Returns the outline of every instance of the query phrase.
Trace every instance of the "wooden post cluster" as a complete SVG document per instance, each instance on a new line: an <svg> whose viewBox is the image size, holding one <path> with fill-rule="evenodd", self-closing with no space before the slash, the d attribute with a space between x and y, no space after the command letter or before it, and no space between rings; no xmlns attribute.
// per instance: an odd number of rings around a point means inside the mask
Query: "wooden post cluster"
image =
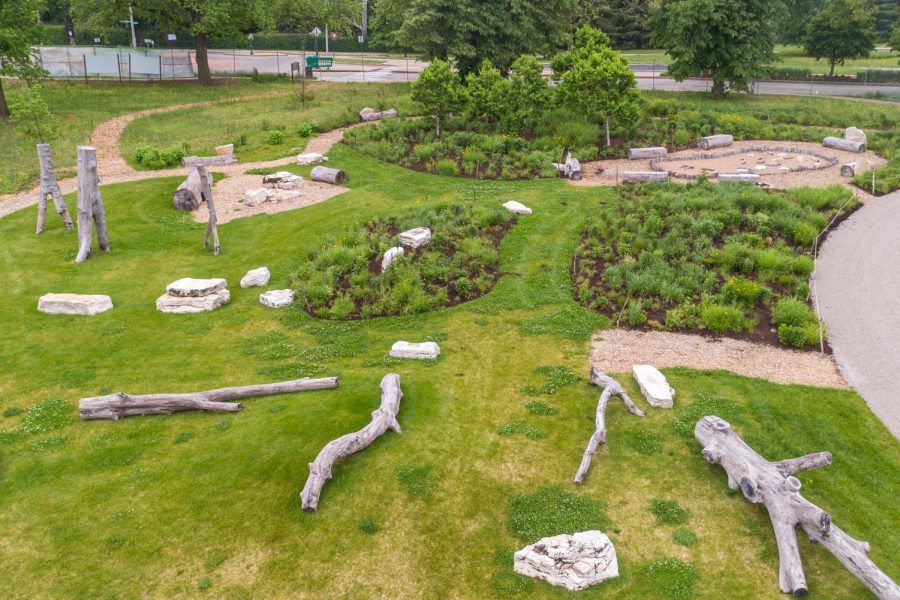
<svg viewBox="0 0 900 600"><path fill-rule="evenodd" d="M747 500L764 505L768 512L774 529L780 559L779 580L782 592L802 596L808 592L795 530L798 526L807 534L813 543L819 543L833 554L843 565L881 600L900 600L900 587L868 558L869 544L855 539L833 524L830 514L806 500L799 492L802 483L793 475L799 472L827 466L833 461L829 452L822 452L776 462L770 462L758 454L738 436L727 422L717 416L703 416L695 427L695 438L703 446L702 455L709 463L720 465L727 473L729 487L734 490L740 489Z"/></svg>
<svg viewBox="0 0 900 600"><path fill-rule="evenodd" d="M99 188L99 180L97 168L96 148L88 146L78 146L77 151L78 179L77 204L77 215L79 246L76 263L84 262L91 254L91 247L93 235L93 225L96 225L99 250L105 252L110 250L105 211Z"/></svg>
<svg viewBox="0 0 900 600"><path fill-rule="evenodd" d="M71 231L74 227L58 183L56 179L50 144L37 144L37 151L40 168L40 192L38 207L38 215L36 232L39 236L44 230L48 196L52 197L57 212L64 222L66 229Z"/></svg>

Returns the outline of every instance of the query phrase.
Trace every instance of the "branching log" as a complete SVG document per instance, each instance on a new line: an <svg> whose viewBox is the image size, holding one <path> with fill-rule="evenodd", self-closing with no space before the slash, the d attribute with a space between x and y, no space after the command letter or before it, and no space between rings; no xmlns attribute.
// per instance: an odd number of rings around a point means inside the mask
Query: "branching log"
<svg viewBox="0 0 900 600"><path fill-rule="evenodd" d="M82 420L110 419L115 420L128 416L169 414L190 410L201 410L219 412L236 412L242 410L242 405L232 401L244 398L317 390L338 388L338 377L315 379L305 378L282 382L223 388L191 393L171 393L136 395L117 393L103 396L84 398L79 401L79 412Z"/></svg>
<svg viewBox="0 0 900 600"><path fill-rule="evenodd" d="M596 414L596 430L590 439L573 482L579 485L583 482L599 444L606 444L607 431L605 420L605 414L609 400L613 396L619 396L623 401L629 412L642 418L647 414L637 407L629 397L620 384L613 378L593 367L590 372L589 383L604 388L598 403Z"/></svg>
<svg viewBox="0 0 900 600"><path fill-rule="evenodd" d="M347 181L347 175L344 171L337 169L321 166L316 166L311 171L310 176L311 180L321 182L339 185Z"/></svg>
<svg viewBox="0 0 900 600"><path fill-rule="evenodd" d="M173 197L173 201L175 208L179 210L194 211L199 207L202 201L203 183L198 169L202 167L195 167L190 172L186 180L179 185ZM211 185L208 180L206 185Z"/></svg>
<svg viewBox="0 0 900 600"><path fill-rule="evenodd" d="M209 249L210 235L212 234L214 245L214 255L219 256L220 245L217 228L217 217L211 189L211 178L208 174L204 166L197 166L195 170L201 183L201 198L206 201L208 210L208 220L204 242L205 248Z"/></svg>
<svg viewBox="0 0 900 600"><path fill-rule="evenodd" d="M67 230L73 230L74 226L68 211L55 174L50 144L37 144L37 151L40 169L40 192L38 207L38 216L36 230L36 234L42 234L44 230L48 196L52 197L57 212L63 220Z"/></svg>
<svg viewBox="0 0 900 600"><path fill-rule="evenodd" d="M77 151L78 179L77 202L77 213L79 248L75 261L79 263L83 262L90 256L93 233L93 226L96 225L99 251L108 252L110 248L104 207L99 187L99 180L97 168L96 148L87 146L78 146Z"/></svg>
<svg viewBox="0 0 900 600"><path fill-rule="evenodd" d="M868 558L869 544L853 538L833 524L829 514L807 500L799 493L801 483L793 474L802 471L822 467L831 463L831 456L827 451L773 463L760 456L735 433L727 422L716 416L705 416L699 420L695 428L695 438L703 446L702 455L710 463L719 465L727 472L729 488L739 489L750 502L763 504L768 511L774 530L780 558L779 579L782 592L800 596L805 595L808 589L802 564L796 534L797 526L801 527L813 543L819 543L827 549L857 578L882 600L900 600L900 587Z"/></svg>
<svg viewBox="0 0 900 600"><path fill-rule="evenodd" d="M317 509L322 489L327 481L332 478L332 468L338 461L364 449L389 430L401 434L401 429L396 417L399 411L402 394L399 374L386 374L381 382L382 393L380 406L372 414L372 421L359 431L342 436L326 444L313 462L309 464L309 476L300 495L302 509L311 512Z"/></svg>

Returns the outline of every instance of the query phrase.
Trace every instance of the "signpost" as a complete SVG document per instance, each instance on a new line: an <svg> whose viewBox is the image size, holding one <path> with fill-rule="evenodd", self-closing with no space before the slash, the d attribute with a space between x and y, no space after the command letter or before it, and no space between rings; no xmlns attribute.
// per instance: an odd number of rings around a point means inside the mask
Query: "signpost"
<svg viewBox="0 0 900 600"><path fill-rule="evenodd" d="M315 49L317 58L319 54L319 50L318 39L322 32L318 27L315 27L311 32L315 37Z"/></svg>

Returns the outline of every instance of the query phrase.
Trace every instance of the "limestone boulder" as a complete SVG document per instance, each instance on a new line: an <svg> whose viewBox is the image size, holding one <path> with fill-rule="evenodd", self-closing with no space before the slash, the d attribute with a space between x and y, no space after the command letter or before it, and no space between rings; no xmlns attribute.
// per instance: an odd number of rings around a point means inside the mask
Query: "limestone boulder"
<svg viewBox="0 0 900 600"><path fill-rule="evenodd" d="M240 287L245 288L261 286L264 286L268 284L270 277L270 272L267 267L262 267L253 269L247 272L240 282Z"/></svg>
<svg viewBox="0 0 900 600"><path fill-rule="evenodd" d="M272 308L282 308L290 306L294 303L294 291L291 289L285 289L281 290L273 290L260 294L259 298L261 303L266 306Z"/></svg>
<svg viewBox="0 0 900 600"><path fill-rule="evenodd" d="M381 266L381 272L385 273L392 263L400 257L404 255L405 251L403 247L397 246L387 250L383 256Z"/></svg>
<svg viewBox="0 0 900 600"><path fill-rule="evenodd" d="M401 245L411 248L418 248L426 245L430 243L432 235L431 229L420 227L402 232L399 237Z"/></svg>
<svg viewBox="0 0 900 600"><path fill-rule="evenodd" d="M675 391L668 383L664 375L654 367L650 365L634 365L632 370L634 378L637 382L643 395L651 406L659 408L672 408L674 399Z"/></svg>
<svg viewBox="0 0 900 600"><path fill-rule="evenodd" d="M503 207L509 211L517 214L526 215L530 215L534 212L530 208L516 201L511 200L503 204Z"/></svg>
<svg viewBox="0 0 900 600"><path fill-rule="evenodd" d="M301 180L301 177L287 171L280 171L275 173L263 176L263 181L264 185L268 184L272 185L286 183L294 183Z"/></svg>
<svg viewBox="0 0 900 600"><path fill-rule="evenodd" d="M269 190L263 187L263 188L248 190L244 193L243 199L245 204L252 207L256 206L268 200L269 194Z"/></svg>
<svg viewBox="0 0 900 600"><path fill-rule="evenodd" d="M215 148L216 155L222 156L223 155L230 155L234 154L234 144L232 143L230 144L222 145Z"/></svg>
<svg viewBox="0 0 900 600"><path fill-rule="evenodd" d="M305 165L316 164L327 161L328 158L319 153L313 152L303 153L298 155L297 160L297 165Z"/></svg>
<svg viewBox="0 0 900 600"><path fill-rule="evenodd" d="M165 288L168 295L179 297L201 297L213 294L222 290L226 287L227 283L225 279L221 278L200 279L196 278L183 278L171 283Z"/></svg>
<svg viewBox="0 0 900 600"><path fill-rule="evenodd" d="M220 289L205 296L178 296L167 293L158 298L156 302L156 309L161 312L175 314L196 313L211 311L216 309L230 301L230 292L226 289Z"/></svg>
<svg viewBox="0 0 900 600"><path fill-rule="evenodd" d="M278 189L269 191L268 200L275 202L281 202L295 200L299 199L302 194L298 191Z"/></svg>
<svg viewBox="0 0 900 600"><path fill-rule="evenodd" d="M414 359L420 360L435 359L440 355L440 349L437 343L433 342L413 343L405 341L398 341L393 344L389 353L390 357Z"/></svg>
<svg viewBox="0 0 900 600"><path fill-rule="evenodd" d="M514 553L514 572L531 577L542 579L553 585L563 587L571 591L578 591L606 580L619 577L616 552L612 543L606 535L599 531L588 531L547 537Z"/></svg>
<svg viewBox="0 0 900 600"><path fill-rule="evenodd" d="M40 297L38 301L38 310L47 314L59 314L89 316L93 316L112 309L113 305L110 297L106 295L90 295L63 293L49 293Z"/></svg>
<svg viewBox="0 0 900 600"><path fill-rule="evenodd" d="M856 142L867 143L867 137L866 133L862 130L855 127L849 127L845 129L844 135L844 139Z"/></svg>

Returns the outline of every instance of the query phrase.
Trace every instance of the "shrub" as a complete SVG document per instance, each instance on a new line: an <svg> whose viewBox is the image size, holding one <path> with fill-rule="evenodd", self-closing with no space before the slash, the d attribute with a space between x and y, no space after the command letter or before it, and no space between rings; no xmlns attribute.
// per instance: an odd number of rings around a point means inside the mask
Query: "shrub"
<svg viewBox="0 0 900 600"><path fill-rule="evenodd" d="M769 289L755 281L740 277L732 277L722 286L722 298L727 303L739 303L748 306L752 306L761 300L765 300L772 294Z"/></svg>
<svg viewBox="0 0 900 600"><path fill-rule="evenodd" d="M299 124L297 128L297 132L299 136L305 138L313 136L314 130L313 126L311 123L304 121Z"/></svg>
<svg viewBox="0 0 900 600"><path fill-rule="evenodd" d="M783 298L776 303L772 313L772 322L777 325L784 325L796 327L801 327L807 324L818 322L813 311L805 302L792 298Z"/></svg>
<svg viewBox="0 0 900 600"><path fill-rule="evenodd" d="M546 536L596 529L605 531L610 525L610 520L605 511L607 506L603 502L568 492L559 487L542 487L533 494L512 496L509 501L507 526L523 542L532 543Z"/></svg>
<svg viewBox="0 0 900 600"><path fill-rule="evenodd" d="M135 162L141 167L152 170L178 166L181 160L186 154L186 145L177 145L159 149L144 144L136 149L134 155Z"/></svg>
<svg viewBox="0 0 900 600"><path fill-rule="evenodd" d="M701 310L701 320L704 326L709 330L716 333L735 332L741 331L744 327L744 314L742 310L736 307L717 304L710 304L705 306Z"/></svg>
<svg viewBox="0 0 900 600"><path fill-rule="evenodd" d="M679 545L689 547L694 545L697 543L698 539L695 533L690 529L682 527L676 530L673 534L673 541Z"/></svg>
<svg viewBox="0 0 900 600"><path fill-rule="evenodd" d="M459 170L455 161L453 160L446 159L444 160L438 160L436 167L437 173L443 176L454 176L458 174Z"/></svg>
<svg viewBox="0 0 900 600"><path fill-rule="evenodd" d="M679 505L677 501L673 500L667 500L656 498L652 498L650 512L656 516L656 525L670 525L681 524L687 521L690 516L690 512Z"/></svg>
<svg viewBox="0 0 900 600"><path fill-rule="evenodd" d="M779 325L777 329L779 340L782 344L799 348L811 345L819 344L820 340L819 328L817 323L809 323L799 326L795 326L784 324Z"/></svg>
<svg viewBox="0 0 900 600"><path fill-rule="evenodd" d="M267 132L265 139L266 144L273 145L278 145L284 143L284 133L279 129L272 129Z"/></svg>

